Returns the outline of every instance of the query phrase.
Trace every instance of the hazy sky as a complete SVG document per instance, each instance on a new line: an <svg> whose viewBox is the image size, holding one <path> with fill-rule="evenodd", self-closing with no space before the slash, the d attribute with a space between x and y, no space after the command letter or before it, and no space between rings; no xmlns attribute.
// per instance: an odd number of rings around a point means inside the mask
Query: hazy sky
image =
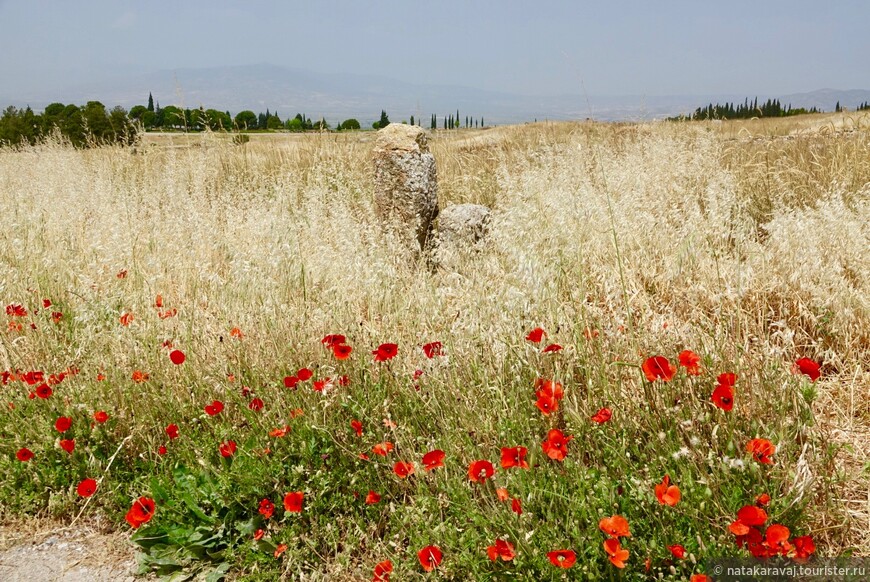
<svg viewBox="0 0 870 582"><path fill-rule="evenodd" d="M870 88L870 0L768 0L709 2L703 0L577 1L417 1L314 0L307 2L200 0L168 1L93 0L85 1L0 0L0 94L12 95L38 88L60 90L71 83L98 79L125 69L135 71L266 63L337 73L377 73L413 83L451 84L520 93L548 95L564 93L669 95L674 94L784 94L828 87L841 89Z"/></svg>

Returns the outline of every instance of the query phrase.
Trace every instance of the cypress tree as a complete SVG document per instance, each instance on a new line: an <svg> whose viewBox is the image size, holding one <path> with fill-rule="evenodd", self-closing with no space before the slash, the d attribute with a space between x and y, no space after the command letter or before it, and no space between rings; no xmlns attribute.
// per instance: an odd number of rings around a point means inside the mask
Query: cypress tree
<svg viewBox="0 0 870 582"><path fill-rule="evenodd" d="M154 102L152 94L149 91L147 110L151 112L154 112Z"/></svg>

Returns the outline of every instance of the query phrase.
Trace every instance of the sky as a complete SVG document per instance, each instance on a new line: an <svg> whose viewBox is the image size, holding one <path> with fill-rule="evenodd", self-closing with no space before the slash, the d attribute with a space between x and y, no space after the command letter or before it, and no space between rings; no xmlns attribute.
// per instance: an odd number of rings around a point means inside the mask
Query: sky
<svg viewBox="0 0 870 582"><path fill-rule="evenodd" d="M617 1L541 0L537 2L468 0L406 1L316 0L305 2L202 0L167 1L95 0L86 1L0 0L0 96L37 90L62 92L70 84L102 81L118 73L267 63L330 73L377 74L416 84L456 85L528 95L640 95L787 94L824 88L870 89L870 2L859 0L767 0L712 2L701 0Z"/></svg>

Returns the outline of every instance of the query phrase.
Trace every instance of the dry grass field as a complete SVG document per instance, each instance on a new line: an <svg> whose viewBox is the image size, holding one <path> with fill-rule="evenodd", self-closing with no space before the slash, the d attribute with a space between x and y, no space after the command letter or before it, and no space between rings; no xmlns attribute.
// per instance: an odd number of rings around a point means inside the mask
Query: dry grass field
<svg viewBox="0 0 870 582"><path fill-rule="evenodd" d="M500 568L526 579L558 579L544 553L571 547L588 577L615 568L603 549L599 518L620 513L632 524L627 571L642 577L648 557L655 573L686 579L711 555L741 555L728 528L737 510L768 492L770 520L785 523L795 536L812 535L820 555L868 554L870 531L870 115L842 114L741 122L617 124L545 123L433 134L441 204L476 202L493 208L490 236L483 247L462 255L455 268L431 273L396 254L376 223L372 202L372 132L255 135L243 146L222 135L145 135L137 147L77 150L55 143L0 153L0 304L24 306L27 316L8 316L0 333L0 372L69 372L50 398L27 398L34 388L19 377L0 386L4 406L0 412L0 519L35 514L66 520L105 515L121 529L132 499L155 498L154 519L133 536L154 558L143 569L196 571L209 561L241 578L370 579L374 564L389 558L398 576L424 575L415 553L428 544L441 544L445 577L482 579ZM527 446L531 469L497 469L494 483L522 500L524 514L516 515L465 475L471 460L498 460L499 447ZM687 348L701 355L701 375L648 382L639 367L651 355L676 359ZM447 451L444 470L399 479L391 469L395 461L415 461L432 448ZM566 397L557 415L543 416L534 406L537 377L563 383ZM305 491L305 510L269 519L257 511L261 497L278 505L287 491ZM541 454L541 442L553 427L575 436L563 464ZM348 377L348 386L285 388L280 380L306 366L316 379ZM718 374L735 372L734 410L723 411L710 401ZM657 503L653 490L666 473L681 487L683 499L673 508ZM777 446L772 465L757 463L745 449L751 438L767 438ZM498 537L517 544L515 561L491 564L485 550ZM337 360L320 342L328 334L343 334L354 350L349 360ZM367 462L357 456L382 440L396 443L394 456ZM822 364L815 383L793 369L802 356ZM382 343L398 344L398 355L388 362L373 362L370 353ZM96 495L82 499L74 489L86 477L100 480ZM441 341L446 355L427 359L418 346ZM74 434L79 444L71 456L57 447L57 440ZM369 508L355 497L378 490L386 500ZM613 410L613 419L601 425L588 421L602 406ZM682 543L692 558L678 561L664 548ZM183 365L172 365L167 341L187 355ZM549 333L543 345L524 339L537 326ZM72 433L57 434L58 416L73 418ZM228 407L214 418L202 410L215 399ZM218 443L238 442L234 456L218 456ZM182 437L169 440L163 427L178 424ZM36 453L28 463L15 459L22 446ZM564 346L557 354L540 353L549 341ZM353 418L366 426L361 438L348 427ZM284 424L291 428L283 439L266 435ZM219 560L184 549L200 544ZM105 424L90 420L98 409L110 413ZM256 529L267 531L259 546L250 541ZM248 405L254 396L266 402L261 412ZM149 373L144 383L131 380L134 370Z"/></svg>

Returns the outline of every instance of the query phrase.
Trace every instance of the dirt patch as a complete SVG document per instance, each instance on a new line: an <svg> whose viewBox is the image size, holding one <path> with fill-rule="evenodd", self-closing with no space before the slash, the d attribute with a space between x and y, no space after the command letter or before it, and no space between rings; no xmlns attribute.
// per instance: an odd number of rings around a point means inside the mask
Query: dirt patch
<svg viewBox="0 0 870 582"><path fill-rule="evenodd" d="M16 523L0 524L0 580L7 582L49 582L134 581L136 568L135 551L126 535L119 533L104 533L94 526L77 526L73 529L57 524L29 521Z"/></svg>

